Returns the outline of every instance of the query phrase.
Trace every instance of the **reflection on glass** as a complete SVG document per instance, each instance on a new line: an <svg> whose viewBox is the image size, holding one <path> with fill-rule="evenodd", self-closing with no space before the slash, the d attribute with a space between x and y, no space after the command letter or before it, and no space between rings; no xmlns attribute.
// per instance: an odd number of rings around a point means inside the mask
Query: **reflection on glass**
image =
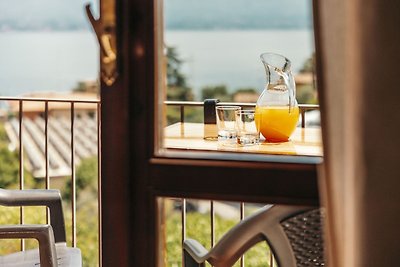
<svg viewBox="0 0 400 267"><path fill-rule="evenodd" d="M314 84L314 53L311 5L311 0L289 0L275 1L253 0L206 0L202 1L190 0L164 0L164 40L167 62L167 73L166 100L176 102L168 102L166 107L167 127L164 133L164 146L168 148L176 148L208 150L233 150L226 146L217 146L215 141L203 140L204 127L203 122L204 111L202 104L205 99L220 99L219 105L237 105L245 109L254 109L265 85L265 72L258 59L262 53L267 52L283 55L291 60L291 71L298 90L290 90L290 97L285 105L290 104L290 114L284 123L285 138L277 137L269 138L270 127L263 123L260 130L271 140L285 141L287 148L280 151L277 145L264 145L265 138L261 135L260 145L235 148L234 152L239 151L255 153L302 154L305 146L302 137L307 136L307 140L312 139L317 146L321 145L318 129L299 128L302 122L297 122L300 115L307 114L312 108L314 115L305 120L304 126L313 125L319 127L318 106L297 108L295 101L301 104L317 104L317 96ZM270 114L270 110L261 110L262 117L281 118L280 110L276 110ZM306 149L308 155L322 155L321 148L315 151ZM290 142L286 142L291 134Z"/></svg>
<svg viewBox="0 0 400 267"><path fill-rule="evenodd" d="M222 101L255 102L262 90L264 82L263 70L257 59L262 52L271 52L284 55L292 61L292 71L302 79L299 89L299 94L310 94L306 97L301 97L300 103L314 101L307 87L303 93L302 85L312 86L312 76L308 75L312 68L310 60L314 52L311 12L311 2L307 0L294 0L274 1L254 0L250 1L242 0L197 1L193 0L165 0L165 44L169 51L168 58L171 62L168 74L174 76L169 76L168 83L174 86L168 93L168 100L200 100L217 97ZM179 87L183 90L177 90L175 86Z"/></svg>

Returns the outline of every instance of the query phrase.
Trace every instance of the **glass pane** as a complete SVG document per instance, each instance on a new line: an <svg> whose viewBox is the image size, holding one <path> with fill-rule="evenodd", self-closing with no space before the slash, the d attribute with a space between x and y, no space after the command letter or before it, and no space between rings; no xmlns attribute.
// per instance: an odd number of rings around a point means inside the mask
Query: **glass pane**
<svg viewBox="0 0 400 267"><path fill-rule="evenodd" d="M75 245L81 249L84 266L97 266L99 257L98 212L98 109L99 105L98 94L99 51L97 41L85 13L85 4L90 3L94 13L98 15L98 0L75 0L71 1L35 0L14 1L0 0L0 49L1 53L0 78L0 188L11 189L42 189L47 188L60 190L63 198L63 209L66 227L67 245L70 247ZM42 207L30 207L23 210L23 223L28 224L46 223L46 209ZM0 224L17 224L21 222L19 208L2 208ZM19 240L8 241L0 240L0 255L19 251L21 247ZM37 243L26 240L25 249L37 248ZM23 168L23 180L19 174L21 164ZM74 187L71 182L73 175L77 181ZM75 186L77 199L72 193Z"/></svg>
<svg viewBox="0 0 400 267"><path fill-rule="evenodd" d="M164 0L164 48L166 61L165 106L165 123L163 147L173 149L243 152L267 154L322 156L319 110L315 85L314 64L314 48L311 0L287 0L281 1L247 0L232 0L204 1ZM226 121L219 123L215 109L216 105L240 106L242 110L255 110L256 113L249 123L244 124L244 118L233 121L230 129ZM279 59L263 57L263 62L260 56L264 53L271 53L281 55L285 64L279 65ZM220 102L211 101L203 102L207 99L218 99ZM248 131L252 127L255 131ZM260 137L259 143L256 136Z"/></svg>

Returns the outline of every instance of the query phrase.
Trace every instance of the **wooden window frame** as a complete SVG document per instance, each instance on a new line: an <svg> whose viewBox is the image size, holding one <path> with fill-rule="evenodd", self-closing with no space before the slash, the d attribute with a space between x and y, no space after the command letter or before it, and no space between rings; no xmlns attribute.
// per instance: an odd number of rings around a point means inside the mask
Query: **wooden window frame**
<svg viewBox="0 0 400 267"><path fill-rule="evenodd" d="M274 203L319 205L317 177L317 167L322 159L313 157L267 156L248 155L241 157L232 153L211 153L168 151L164 153L158 153L159 114L156 112L162 99L158 92L160 77L159 73L161 52L156 47L161 38L158 33L163 30L157 20L161 15L161 0L116 0L118 60L120 75L114 85L101 84L102 116L102 169L102 223L103 251L102 260L103 266L157 266L157 197L161 196Z"/></svg>

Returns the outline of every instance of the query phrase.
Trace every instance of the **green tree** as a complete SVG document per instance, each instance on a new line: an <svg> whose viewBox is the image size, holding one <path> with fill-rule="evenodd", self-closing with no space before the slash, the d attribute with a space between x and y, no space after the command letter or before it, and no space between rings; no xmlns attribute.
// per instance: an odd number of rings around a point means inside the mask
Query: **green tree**
<svg viewBox="0 0 400 267"><path fill-rule="evenodd" d="M309 72L313 73L315 70L315 53L313 53L303 64L302 68L300 69L300 73L305 73Z"/></svg>
<svg viewBox="0 0 400 267"><path fill-rule="evenodd" d="M91 193L96 193L97 188L98 166L97 155L92 157L86 158L81 161L76 170L76 185L77 197L79 197L81 192L85 191ZM64 195L64 199L69 200L71 199L71 181L69 178L66 184L66 186Z"/></svg>
<svg viewBox="0 0 400 267"><path fill-rule="evenodd" d="M176 47L167 47L167 100L184 101L194 101L194 95L190 86L188 86L186 77L181 70L182 65L184 62L179 56ZM178 108L174 107L167 108L167 119L168 125L180 121L180 112ZM198 121L201 115L201 110L197 109L185 109L185 121Z"/></svg>
<svg viewBox="0 0 400 267"><path fill-rule="evenodd" d="M98 81L79 81L76 85L72 90L74 92L93 93L99 94L99 86L100 86Z"/></svg>
<svg viewBox="0 0 400 267"><path fill-rule="evenodd" d="M9 141L6 133L4 127L4 123L0 123L0 178L0 188L6 188L16 184L18 180L19 172L19 163L18 154L14 151L10 151L8 147Z"/></svg>
<svg viewBox="0 0 400 267"><path fill-rule="evenodd" d="M311 82L313 83L307 84L297 85L297 96L296 96L299 103L306 104L316 104L318 103L317 94L315 86L315 82ZM312 77L314 77L315 67L315 53L313 53L310 58L307 59L304 63L300 71L301 74L312 75Z"/></svg>
<svg viewBox="0 0 400 267"><path fill-rule="evenodd" d="M298 103L305 104L317 104L318 102L316 96L315 88L311 85L301 85L303 86L298 86L297 93L297 99Z"/></svg>
<svg viewBox="0 0 400 267"><path fill-rule="evenodd" d="M228 91L226 85L216 85L214 86L206 86L202 88L202 99L218 99L222 101L232 101L232 95L228 93Z"/></svg>
<svg viewBox="0 0 400 267"><path fill-rule="evenodd" d="M187 84L186 77L181 71L181 67L183 63L183 60L179 58L176 47L167 47L167 100L188 101L193 101L194 97L192 90Z"/></svg>

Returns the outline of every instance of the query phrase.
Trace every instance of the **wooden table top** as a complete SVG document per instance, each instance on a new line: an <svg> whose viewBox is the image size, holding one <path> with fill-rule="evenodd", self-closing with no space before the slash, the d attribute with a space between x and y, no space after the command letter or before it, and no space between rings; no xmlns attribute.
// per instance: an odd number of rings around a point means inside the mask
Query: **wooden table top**
<svg viewBox="0 0 400 267"><path fill-rule="evenodd" d="M278 143L269 143L262 139L260 145L248 146L241 146L237 145L229 146L219 144L217 140L204 140L204 124L200 123L175 123L165 128L164 135L164 147L167 148L191 150L224 151L268 154L285 155L318 156L323 156L321 134L321 128L297 128L288 142Z"/></svg>

